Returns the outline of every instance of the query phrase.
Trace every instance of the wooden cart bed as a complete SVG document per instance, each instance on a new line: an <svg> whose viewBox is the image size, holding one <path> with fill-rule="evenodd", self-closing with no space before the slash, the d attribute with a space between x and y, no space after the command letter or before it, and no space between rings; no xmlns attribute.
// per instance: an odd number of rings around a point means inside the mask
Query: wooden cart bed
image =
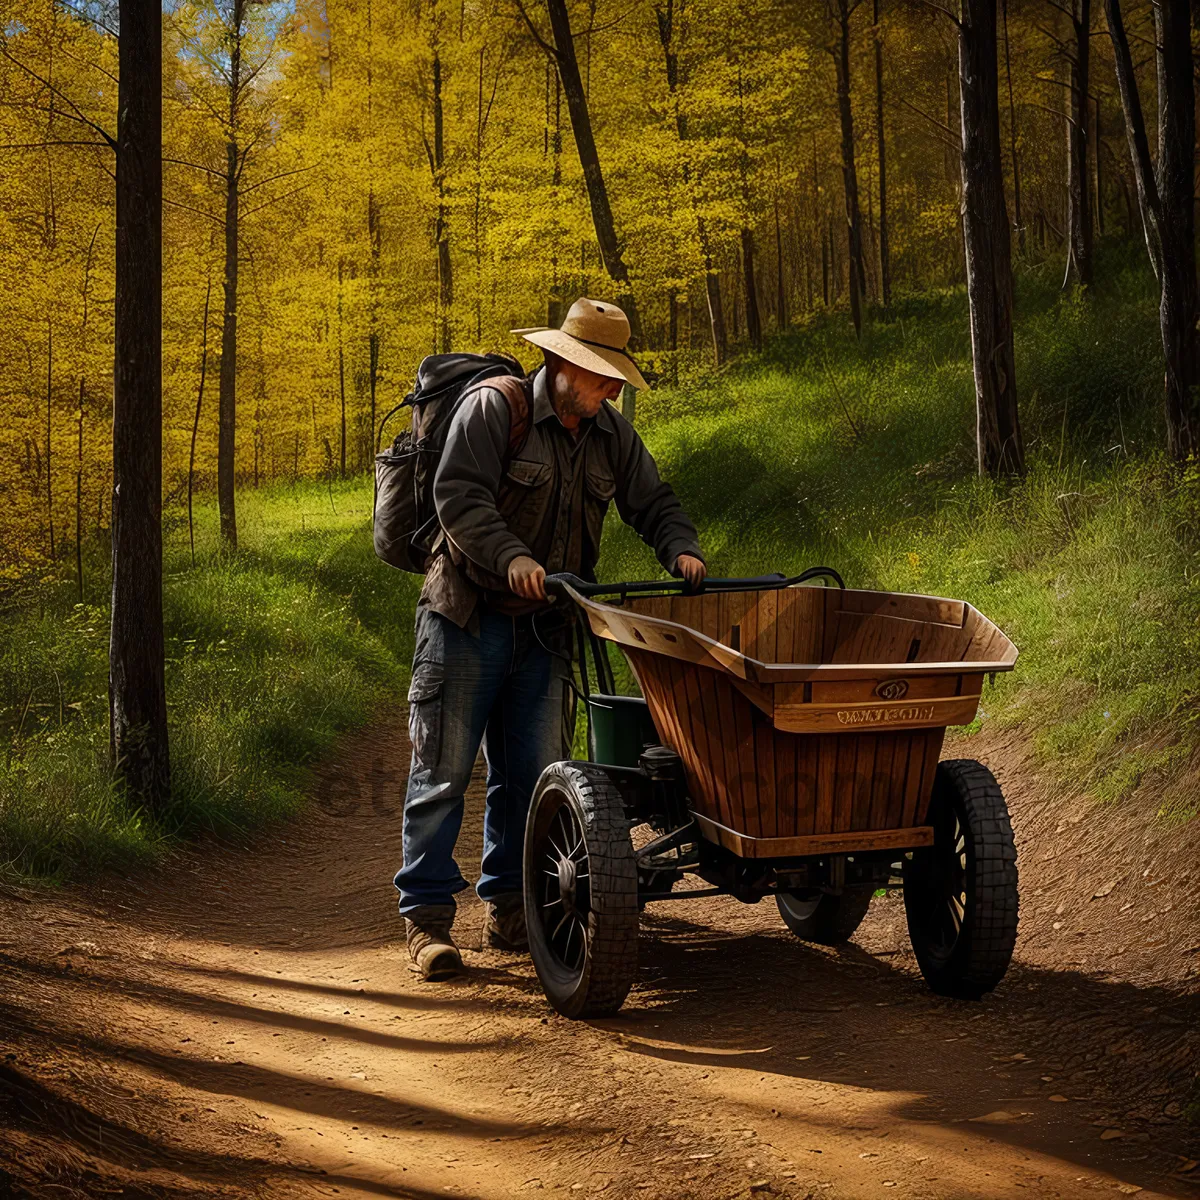
<svg viewBox="0 0 1200 1200"><path fill-rule="evenodd" d="M1012 669L1018 654L1010 640L975 608L961 601L903 594L798 586L694 596L627 597L623 603L599 602L570 591L596 635L621 645L647 701L659 735L683 760L695 817L708 837L744 857L782 857L929 845L933 833L924 823L945 728L974 720L985 675Z"/></svg>

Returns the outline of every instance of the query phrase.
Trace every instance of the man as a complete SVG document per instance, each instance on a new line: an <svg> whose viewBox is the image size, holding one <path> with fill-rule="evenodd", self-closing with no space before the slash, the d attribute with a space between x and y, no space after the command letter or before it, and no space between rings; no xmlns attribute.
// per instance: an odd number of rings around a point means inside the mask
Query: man
<svg viewBox="0 0 1200 1200"><path fill-rule="evenodd" d="M696 531L634 429L611 405L625 382L642 389L647 385L627 352L629 321L617 306L580 298L559 329L514 330L544 351L545 362L518 405L498 381L468 393L454 416L434 483L434 501L444 535L418 602L409 723L413 754L403 819L404 865L395 877L413 967L426 979L447 978L463 968L451 934L456 893L468 887L453 856L463 814L463 798L481 742L488 762L482 869L476 892L486 904L489 943L516 950L527 945L521 887L524 826L533 788L544 767L570 753L564 743L565 679L570 670L571 613L549 605L544 586L547 573L568 572L592 580L609 501L655 551L664 568L696 585L705 577ZM521 415L529 429L514 449L512 424Z"/></svg>

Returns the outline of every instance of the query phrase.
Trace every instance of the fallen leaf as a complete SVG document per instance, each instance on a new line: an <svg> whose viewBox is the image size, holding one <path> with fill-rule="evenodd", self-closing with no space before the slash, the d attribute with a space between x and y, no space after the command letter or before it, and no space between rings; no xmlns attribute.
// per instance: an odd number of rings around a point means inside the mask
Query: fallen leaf
<svg viewBox="0 0 1200 1200"><path fill-rule="evenodd" d="M1196 1168L1198 1164L1198 1160L1188 1159L1182 1162L1178 1169L1178 1173L1186 1173L1190 1172Z"/></svg>
<svg viewBox="0 0 1200 1200"><path fill-rule="evenodd" d="M1121 1183L1117 1185L1117 1190L1121 1193L1127 1195L1136 1194L1144 1189L1138 1185Z"/></svg>
<svg viewBox="0 0 1200 1200"><path fill-rule="evenodd" d="M1054 1094L1049 1097L1050 1101L1058 1103L1069 1102L1069 1097L1059 1094Z"/></svg>
<svg viewBox="0 0 1200 1200"><path fill-rule="evenodd" d="M1108 1128L1103 1131L1100 1136L1102 1140L1112 1140L1120 1138L1124 1136L1124 1132L1118 1129Z"/></svg>
<svg viewBox="0 0 1200 1200"><path fill-rule="evenodd" d="M977 1123L992 1123L996 1124L1011 1123L1017 1119L1014 1114L1005 1110L997 1110L978 1117L968 1119L972 1122Z"/></svg>
<svg viewBox="0 0 1200 1200"><path fill-rule="evenodd" d="M1092 899L1103 898L1109 895L1117 884L1118 880L1112 880L1101 887L1093 894Z"/></svg>

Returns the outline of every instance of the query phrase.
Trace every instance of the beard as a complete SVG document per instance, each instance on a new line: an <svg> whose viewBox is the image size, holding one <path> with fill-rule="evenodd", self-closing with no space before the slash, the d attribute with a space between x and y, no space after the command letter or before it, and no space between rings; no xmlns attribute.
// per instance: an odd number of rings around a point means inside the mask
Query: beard
<svg viewBox="0 0 1200 1200"><path fill-rule="evenodd" d="M552 395L554 406L560 416L577 416L584 418L594 415L587 404L580 396L575 386L562 372L556 372L553 382Z"/></svg>

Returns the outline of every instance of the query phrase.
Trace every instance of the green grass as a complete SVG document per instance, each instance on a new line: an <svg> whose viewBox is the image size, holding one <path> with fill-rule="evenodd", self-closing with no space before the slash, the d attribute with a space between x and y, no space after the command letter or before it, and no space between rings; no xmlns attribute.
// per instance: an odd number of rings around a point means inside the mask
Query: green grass
<svg viewBox="0 0 1200 1200"><path fill-rule="evenodd" d="M107 606L79 605L72 582L50 578L24 595L4 617L4 646L0 653L0 718L9 732L9 753L0 763L0 866L9 876L55 878L154 857L174 838L203 832L229 837L291 813L302 803L307 768L341 731L364 723L377 708L394 704L407 676L416 581L377 562L368 537L371 485L357 480L333 487L306 485L239 494L240 554L220 556L215 543L216 514L210 504L199 507L196 568L187 549L186 518L173 511L168 521L164 588L173 802L164 819L153 823L127 805L112 784L107 763ZM109 582L99 573L88 585L91 595L105 596Z"/></svg>
<svg viewBox="0 0 1200 1200"><path fill-rule="evenodd" d="M1021 277L1016 372L1031 470L1024 482L1009 488L978 480L973 471L973 389L962 293L910 300L871 324L858 346L842 323L822 322L776 342L766 363L737 365L718 379L651 395L638 414L648 442L700 526L711 571L719 575L751 575L824 563L839 568L850 585L937 594L968 600L1001 625L1022 649L1018 669L985 692L981 722L1026 723L1047 765L1108 801L1119 801L1144 782L1161 787L1163 816L1193 816L1198 806L1194 757L1200 734L1200 473L1173 473L1159 457L1161 372L1153 283L1137 255L1128 250L1106 254L1095 293L1082 300L1061 296L1051 278ZM607 578L653 577L654 562L630 531L613 524L603 567Z"/></svg>
<svg viewBox="0 0 1200 1200"><path fill-rule="evenodd" d="M964 297L960 291L909 299L871 321L857 343L843 317L830 316L776 339L761 359L740 361L718 374L693 366L680 385L643 396L637 423L698 525L714 574L757 574L827 562L855 585L948 595L971 601L1006 630L1023 650L1017 670L986 691L979 726L1025 722L1048 769L1084 784L1099 801L1118 802L1142 785L1154 786L1163 818L1188 818L1200 807L1194 768L1200 717L1200 473L1175 474L1159 457L1161 371L1154 286L1135 245L1100 256L1097 289L1084 300L1061 297L1052 271L1022 273L1018 287L1017 380L1031 471L1018 486L997 486L976 479L973 458L973 393ZM25 581L0 612L0 720L9 747L0 765L0 870L25 878L65 877L153 857L176 838L208 832L227 837L297 811L309 766L338 735L400 698L407 674L418 580L383 567L374 557L369 536L370 480L240 492L240 554L228 559L217 552L213 506L198 509L197 565L190 564L185 517L168 513L165 592L174 801L166 820L155 823L129 808L112 786L107 766L106 613L102 549L94 550L87 606L77 605L70 574ZM657 577L654 557L613 515L601 567L609 579Z"/></svg>

